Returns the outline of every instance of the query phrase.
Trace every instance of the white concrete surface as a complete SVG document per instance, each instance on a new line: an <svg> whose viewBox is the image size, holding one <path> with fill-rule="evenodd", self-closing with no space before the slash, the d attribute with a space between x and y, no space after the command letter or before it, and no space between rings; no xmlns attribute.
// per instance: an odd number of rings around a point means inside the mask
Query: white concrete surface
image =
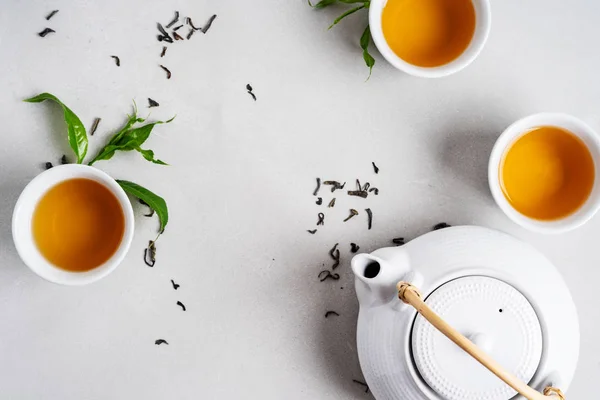
<svg viewBox="0 0 600 400"><path fill-rule="evenodd" d="M570 112L600 130L600 52L598 48L600 3L582 0L493 1L491 36L479 59L459 74L438 80L414 79L395 70L378 56L370 82L357 44L366 22L366 13L354 15L329 32L325 29L342 8L313 11L303 0L209 1L31 1L5 0L0 3L0 387L1 399L364 399L370 397L351 379L362 379L353 341L357 308L349 262L349 242L357 242L366 252L389 244L392 237L415 238L439 221L493 227L512 233L541 249L560 268L578 305L582 334L581 360L568 399L592 399L600 377L600 310L598 298L600 216L569 234L547 236L526 232L508 220L493 202L487 186L486 163L494 140L513 120L538 111ZM137 154L122 154L96 165L117 178L133 180L165 196L172 218L158 245L157 265L149 269L142 261L142 251L158 225L136 209L137 225L133 246L124 263L108 278L84 288L61 287L41 280L21 263L11 242L10 222L13 205L25 184L41 171L43 161L56 162L68 149L61 112L54 106L22 103L22 99L46 90L60 97L90 126L95 116L103 119L90 145L92 154L123 122L134 98L145 115L148 96L161 104L150 113L152 118L178 117L171 125L158 127L147 143L170 167L150 165ZM339 196L335 209L326 211L326 224L314 237L305 231L314 227L319 209L312 194L315 178L370 181L382 192L365 200ZM175 9L201 25L212 13L219 14L209 33L172 44L162 60L154 24L169 21ZM317 273L332 263L326 251L338 241L343 251L339 282L318 282ZM375 216L373 230L367 231L364 213L344 224L349 207L362 211L368 204ZM43 39L35 34L47 26L57 31ZM174 73L170 81L157 65L163 63ZM340 312L340 318L324 319L326 309ZM255 88L256 102L244 90L247 82ZM53 9L61 10L49 22L43 18ZM372 174L371 160L381 167L379 175ZM170 345L154 346L157 338L165 338ZM188 306L185 313L175 304L178 300ZM118 69L110 55L122 58ZM182 285L175 292L169 279Z"/></svg>

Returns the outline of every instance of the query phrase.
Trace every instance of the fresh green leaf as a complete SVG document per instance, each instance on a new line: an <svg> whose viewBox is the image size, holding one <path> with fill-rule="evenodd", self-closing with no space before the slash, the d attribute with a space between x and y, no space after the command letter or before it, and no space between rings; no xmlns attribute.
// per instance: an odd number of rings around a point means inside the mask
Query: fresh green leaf
<svg viewBox="0 0 600 400"><path fill-rule="evenodd" d="M347 11L340 16L336 19L334 21L329 27L328 29L331 29L343 19L348 16L366 7L366 6L367 5L363 4L359 6L351 9Z"/></svg>
<svg viewBox="0 0 600 400"><path fill-rule="evenodd" d="M168 210L167 205L164 199L147 189L139 185L129 181L121 180L115 180L123 189L127 193L145 202L151 209L155 211L158 216L160 224L160 233L163 233L168 223Z"/></svg>
<svg viewBox="0 0 600 400"><path fill-rule="evenodd" d="M154 152L151 150L145 150L138 147L136 150L141 153L143 157L147 160L156 164L163 165L169 165L161 160L155 159L154 156Z"/></svg>
<svg viewBox="0 0 600 400"><path fill-rule="evenodd" d="M134 101L134 111L133 115L128 115L128 120L124 127L119 130L111 139L108 144L113 144L119 141L126 132L136 123L142 123L146 120L137 116L137 107Z"/></svg>
<svg viewBox="0 0 600 400"><path fill-rule="evenodd" d="M317 3L314 5L312 4L310 0L308 0L308 4L312 7L316 9L321 9L331 5L335 3L338 0L322 0Z"/></svg>
<svg viewBox="0 0 600 400"><path fill-rule="evenodd" d="M322 0L318 2L319 3L313 5L310 0L308 0L308 4L312 7L316 9L321 9L331 5L337 2L345 4L347 4L364 3L368 8L369 6L370 0Z"/></svg>
<svg viewBox="0 0 600 400"><path fill-rule="evenodd" d="M54 95L47 93L43 93L25 100L26 102L37 103L47 100L51 100L57 103L62 107L64 115L64 119L67 125L68 131L68 140L71 148L74 152L77 158L77 163L82 164L86 155L88 147L88 140L85 128L78 116L72 111L56 97Z"/></svg>
<svg viewBox="0 0 600 400"><path fill-rule="evenodd" d="M368 53L368 48L371 38L370 28L368 24L365 30L361 37L360 41L360 45L363 50L363 57L366 64L369 68L369 75L367 80L371 78L372 69L375 64L375 59Z"/></svg>
<svg viewBox="0 0 600 400"><path fill-rule="evenodd" d="M117 151L130 151L135 150L141 153L143 157L147 160L157 164L168 165L162 161L155 159L153 151L141 149L141 145L147 140L155 125L172 122L174 117L167 121L157 121L135 128L132 126L137 122L144 122L144 119L137 117L135 108L134 114L129 117L127 122L124 127L115 134L104 148L103 147L89 164L91 165L98 161L111 159Z"/></svg>
<svg viewBox="0 0 600 400"><path fill-rule="evenodd" d="M368 24L361 37L360 42L360 47L364 50L366 50L368 47L370 40L371 36L370 31L370 27Z"/></svg>

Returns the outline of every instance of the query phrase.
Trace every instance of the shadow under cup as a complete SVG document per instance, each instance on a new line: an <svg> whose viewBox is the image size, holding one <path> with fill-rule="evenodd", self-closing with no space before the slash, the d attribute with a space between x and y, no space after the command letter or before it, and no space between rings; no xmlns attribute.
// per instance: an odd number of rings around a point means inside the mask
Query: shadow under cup
<svg viewBox="0 0 600 400"><path fill-rule="evenodd" d="M126 194L114 179L105 173L95 168L83 165L70 164L55 167L39 175L30 182L21 194L14 209L12 225L13 239L19 255L25 264L37 274L46 280L56 283L68 285L83 285L99 280L113 271L124 258L130 246L133 237L134 225L134 218L131 204ZM36 242L33 229L34 216L42 198L55 186L74 179L82 179L89 180L99 183L111 193L117 201L122 211L124 220L124 227L122 236L117 248L105 261L91 269L79 272L60 268L49 261L40 251Z"/></svg>

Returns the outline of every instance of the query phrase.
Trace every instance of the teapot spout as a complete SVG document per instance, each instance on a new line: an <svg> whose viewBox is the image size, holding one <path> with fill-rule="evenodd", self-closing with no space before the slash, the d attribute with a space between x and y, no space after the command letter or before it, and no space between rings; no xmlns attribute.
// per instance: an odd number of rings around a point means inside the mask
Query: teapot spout
<svg viewBox="0 0 600 400"><path fill-rule="evenodd" d="M406 252L402 249L394 248L382 249L370 254L361 254L357 255L352 259L351 266L356 278L356 292L361 306L370 306L387 303L397 298L397 292L396 285L410 270L408 256ZM387 254L382 250L391 250L394 254Z"/></svg>

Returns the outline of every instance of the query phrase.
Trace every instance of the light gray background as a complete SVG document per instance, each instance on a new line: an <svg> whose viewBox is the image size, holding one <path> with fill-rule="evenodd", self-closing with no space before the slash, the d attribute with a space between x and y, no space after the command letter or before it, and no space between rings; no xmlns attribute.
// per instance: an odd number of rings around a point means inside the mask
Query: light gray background
<svg viewBox="0 0 600 400"><path fill-rule="evenodd" d="M311 10L303 0L209 1L1 1L0 10L0 396L4 399L369 399L353 379L361 379L354 339L357 306L349 264L349 242L357 242L365 252L390 244L391 237L415 238L438 222L482 225L508 231L540 248L561 270L577 303L581 322L581 360L568 399L587 399L595 392L600 375L599 217L572 233L550 236L529 233L512 224L493 203L486 184L486 162L495 138L515 119L540 111L570 112L600 130L600 49L599 1L517 0L492 1L492 33L480 57L465 71L436 81L409 77L393 69L374 51L377 62L370 82L357 43L366 23L366 13L354 15L329 32L325 28L343 9ZM89 147L93 154L124 121L134 98L145 116L148 96L160 102L150 118L178 117L171 125L158 127L147 143L170 167L150 165L137 154L122 154L96 165L115 177L137 181L167 198L171 219L165 235L159 240L156 267L149 268L141 261L143 249L156 230L156 221L141 217L144 209L136 207L136 235L127 259L113 274L98 283L76 289L47 283L23 266L11 241L10 224L13 205L26 183L43 170L41 164L68 152L61 112L51 104L31 105L20 100L46 90L64 100L89 127L96 116L103 119ZM340 197L316 236L309 235L320 210L312 195L315 178L370 181L382 191L366 200ZM200 26L213 12L219 15L209 33L170 45L166 56L160 60L155 23L168 23L176 9ZM327 250L338 241L342 250L341 280L319 283L317 273L331 264ZM361 211L368 206L375 212L374 228L367 232L364 214L342 224L350 206ZM58 31L42 39L35 34L47 26ZM254 103L244 88L250 82L259 100ZM325 310L337 310L341 317L324 320ZM172 69L173 78L167 81L160 62ZM61 10L50 22L43 19L52 8ZM154 346L157 337L169 340L170 346ZM381 167L380 175L373 175L371 160ZM114 54L121 57L120 69L109 56ZM189 308L185 313L175 304L179 299ZM172 290L170 278L181 284L179 291ZM326 203L331 195L322 190Z"/></svg>

